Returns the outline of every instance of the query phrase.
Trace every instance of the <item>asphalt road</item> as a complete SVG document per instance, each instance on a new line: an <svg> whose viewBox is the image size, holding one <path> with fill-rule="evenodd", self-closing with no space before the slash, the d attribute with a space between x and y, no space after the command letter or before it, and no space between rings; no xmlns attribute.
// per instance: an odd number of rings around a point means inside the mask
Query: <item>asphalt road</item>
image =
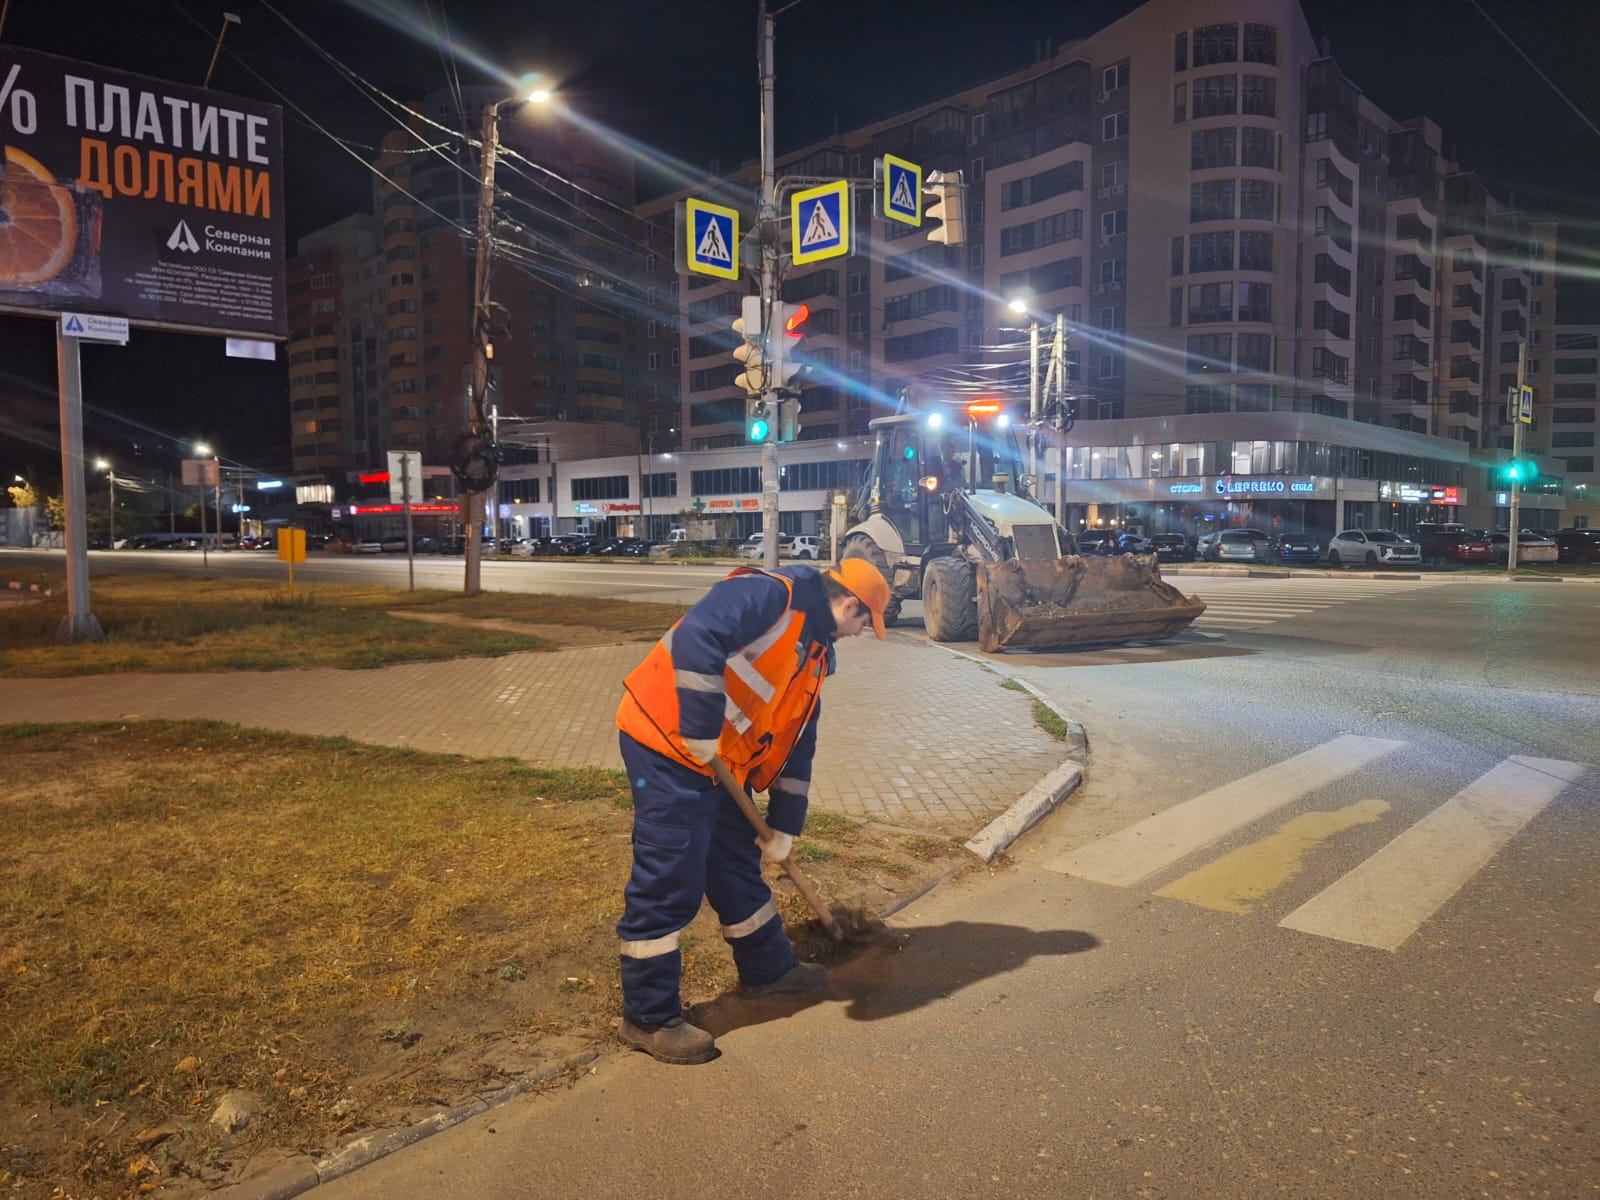
<svg viewBox="0 0 1600 1200"><path fill-rule="evenodd" d="M571 1089L511 1103L320 1188L329 1200L374 1196L931 1197L1560 1197L1591 1196L1600 1182L1600 792L1593 741L1600 722L1600 585L1297 577L1274 579L1176 578L1211 606L1196 628L1170 644L1093 652L992 656L1088 729L1089 778L1067 805L1012 847L1011 862L937 890L895 918L895 935L840 967L828 998L801 1010L728 1001L704 1015L725 1053L705 1068L665 1068L637 1054L607 1057ZM600 567L513 563L538 586L589 587ZM661 567L675 576L630 582L612 590L704 587L717 569ZM983 754L981 713L951 712L949 736Z"/></svg>

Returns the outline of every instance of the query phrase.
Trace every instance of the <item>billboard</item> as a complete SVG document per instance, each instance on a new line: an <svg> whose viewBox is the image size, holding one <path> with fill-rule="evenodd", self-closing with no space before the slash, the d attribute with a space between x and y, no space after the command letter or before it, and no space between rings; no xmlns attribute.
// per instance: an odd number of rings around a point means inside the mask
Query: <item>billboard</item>
<svg viewBox="0 0 1600 1200"><path fill-rule="evenodd" d="M49 316L65 310L118 314L138 325L259 337L285 336L282 110L272 105L0 44L0 266L0 311Z"/></svg>

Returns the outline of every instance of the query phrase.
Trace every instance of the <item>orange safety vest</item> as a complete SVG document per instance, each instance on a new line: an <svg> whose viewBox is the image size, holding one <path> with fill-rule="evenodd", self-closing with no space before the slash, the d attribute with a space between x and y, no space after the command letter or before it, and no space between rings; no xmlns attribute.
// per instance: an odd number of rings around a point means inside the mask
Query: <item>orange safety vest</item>
<svg viewBox="0 0 1600 1200"><path fill-rule="evenodd" d="M805 622L804 613L787 606L779 620L756 640L730 654L724 671L725 713L717 750L734 775L753 791L765 791L779 775L815 707L827 672L827 646L813 644L802 661L800 644ZM670 647L676 623L625 680L625 692L615 720L620 730L642 744L702 774L712 776L712 771L689 752L680 731L678 693ZM766 572L741 567L726 577ZM786 584L792 605L793 583L781 576L768 576Z"/></svg>

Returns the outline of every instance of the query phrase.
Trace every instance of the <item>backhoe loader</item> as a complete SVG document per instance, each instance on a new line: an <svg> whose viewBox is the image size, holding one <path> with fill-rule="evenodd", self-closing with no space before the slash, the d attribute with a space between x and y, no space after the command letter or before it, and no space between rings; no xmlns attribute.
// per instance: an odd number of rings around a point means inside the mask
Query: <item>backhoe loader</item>
<svg viewBox="0 0 1600 1200"><path fill-rule="evenodd" d="M902 600L921 599L928 636L939 642L977 641L985 653L1011 648L1058 648L1158 640L1180 633L1204 611L1204 604L1162 581L1155 555L1079 556L1070 533L1030 496L1015 438L1001 404L983 400L965 406L879 417L869 423L877 441L867 478L854 495L840 556L867 558L887 577L893 597L885 621L897 621Z"/></svg>

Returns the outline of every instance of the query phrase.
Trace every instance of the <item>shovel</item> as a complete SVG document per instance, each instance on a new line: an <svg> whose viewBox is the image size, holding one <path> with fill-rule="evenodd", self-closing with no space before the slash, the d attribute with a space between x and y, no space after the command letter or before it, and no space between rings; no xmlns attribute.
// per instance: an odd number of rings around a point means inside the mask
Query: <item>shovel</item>
<svg viewBox="0 0 1600 1200"><path fill-rule="evenodd" d="M711 758L710 764L718 779L747 818L763 845L774 835L762 815L721 757L717 755ZM781 863L782 867L815 914L830 938L836 942L844 941L844 932L809 880L808 881L790 856Z"/></svg>

